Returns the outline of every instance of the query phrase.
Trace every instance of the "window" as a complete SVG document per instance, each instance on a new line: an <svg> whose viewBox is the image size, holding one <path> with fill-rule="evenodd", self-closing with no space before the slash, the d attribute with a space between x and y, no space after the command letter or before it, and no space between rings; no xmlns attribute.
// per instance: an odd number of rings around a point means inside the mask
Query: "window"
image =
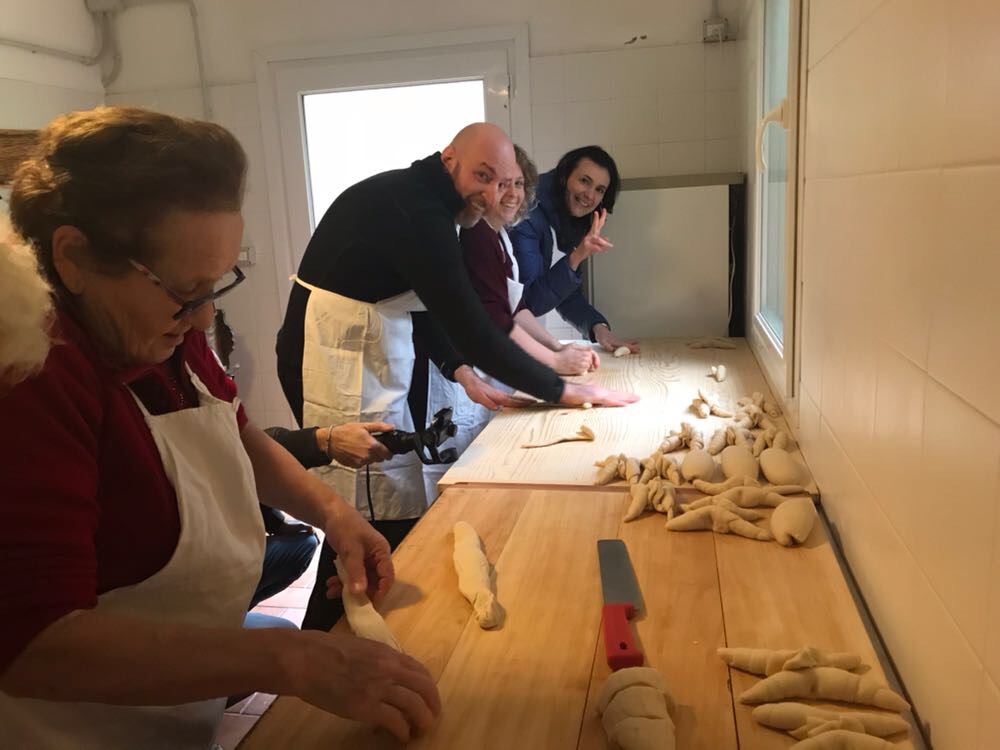
<svg viewBox="0 0 1000 750"><path fill-rule="evenodd" d="M757 174L755 184L755 227L751 297L752 311L749 335L751 343L777 395L786 401L794 395L793 365L794 321L794 263L797 180L797 138L800 1L796 0L766 0L763 4L763 26L761 37L757 138Z"/></svg>

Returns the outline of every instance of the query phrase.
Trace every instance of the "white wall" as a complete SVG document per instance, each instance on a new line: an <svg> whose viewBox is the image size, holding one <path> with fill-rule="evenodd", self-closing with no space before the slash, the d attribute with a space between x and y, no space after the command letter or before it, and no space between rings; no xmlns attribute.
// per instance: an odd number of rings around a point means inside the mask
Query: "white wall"
<svg viewBox="0 0 1000 750"><path fill-rule="evenodd" d="M104 92L98 67L92 67L11 47L0 45L0 129L38 129L59 113L90 108L104 102ZM95 27L81 0L37 0L31 3L4 0L0 5L0 37L47 46L86 56L94 55L97 39Z"/></svg>
<svg viewBox="0 0 1000 750"><path fill-rule="evenodd" d="M1000 395L996 385L1000 358L1000 69L1000 4L987 0L871 0L865 2L811 1L804 205L802 359L799 439L822 492L823 504L841 534L848 559L937 750L994 750L1000 746Z"/></svg>
<svg viewBox="0 0 1000 750"><path fill-rule="evenodd" d="M207 0L198 3L214 119L235 131L250 155L249 191L244 209L248 236L257 252L257 264L249 269L247 285L223 303L237 337L235 354L240 387L253 417L264 424L288 424L290 417L275 376L274 338L284 312L279 306L252 58L253 51L290 43L325 42L495 25L528 24L530 32L532 120L535 155L542 169L550 168L564 151L587 142L600 142L613 152L625 176L741 170L738 42L702 45L701 22L709 13L711 2L628 0L613 6L572 1L455 4L441 0L400 3L390 0L363 3L297 2L294 12L268 0ZM190 21L184 6L170 4L130 9L118 19L124 64L119 79L108 89L108 103L142 105L177 114L202 117ZM740 0L719 3L736 28ZM625 46L623 42L639 34L648 35L643 47Z"/></svg>

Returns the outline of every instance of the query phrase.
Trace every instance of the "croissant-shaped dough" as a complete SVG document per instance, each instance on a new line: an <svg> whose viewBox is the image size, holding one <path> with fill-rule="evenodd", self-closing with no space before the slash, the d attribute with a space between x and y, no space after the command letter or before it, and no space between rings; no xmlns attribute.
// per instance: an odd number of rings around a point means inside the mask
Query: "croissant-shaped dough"
<svg viewBox="0 0 1000 750"><path fill-rule="evenodd" d="M859 654L847 652L827 652L821 649L807 646L797 650L782 650L760 649L740 647L736 648L718 648L717 653L726 664L737 669L762 676L769 676L784 670L791 670L819 666L829 666L847 670L855 670L863 665Z"/></svg>
<svg viewBox="0 0 1000 750"><path fill-rule="evenodd" d="M792 745L791 750L894 750L897 746L881 738L862 733L838 729L813 736Z"/></svg>
<svg viewBox="0 0 1000 750"><path fill-rule="evenodd" d="M458 576L459 590L473 606L477 621L482 629L490 629L498 626L503 621L504 611L497 601L492 585L490 565L483 549L481 540L473 527L464 521L458 521L453 528L454 540L453 562Z"/></svg>
<svg viewBox="0 0 1000 750"><path fill-rule="evenodd" d="M810 479L808 473L803 465L789 455L788 451L778 448L769 448L760 454L760 469L770 483L778 485L806 485Z"/></svg>
<svg viewBox="0 0 1000 750"><path fill-rule="evenodd" d="M727 478L748 476L756 479L759 472L758 460L754 456L751 450L746 447L734 445L726 448L721 452L720 459L723 472Z"/></svg>
<svg viewBox="0 0 1000 750"><path fill-rule="evenodd" d="M670 715L675 707L661 675L647 666L617 670L606 680L598 695L597 708L611 747L618 750L675 750L674 725Z"/></svg>
<svg viewBox="0 0 1000 750"><path fill-rule="evenodd" d="M690 481L694 479L710 480L714 476L716 469L716 463L710 454L706 451L702 449L693 449L685 455L680 468L680 472L684 479Z"/></svg>
<svg viewBox="0 0 1000 750"><path fill-rule="evenodd" d="M692 481L693 486L700 491L706 494L713 495L720 494L734 488L743 486L758 487L760 486L759 482L754 478L746 476L740 477L732 477L720 483L713 483L708 481L697 479Z"/></svg>
<svg viewBox="0 0 1000 750"><path fill-rule="evenodd" d="M802 698L820 700L836 700L873 706L896 711L907 711L910 706L904 699L884 684L872 677L853 673L832 667L814 667L793 671L781 671L762 680L739 696L742 703L753 704L780 701L789 698Z"/></svg>
<svg viewBox="0 0 1000 750"><path fill-rule="evenodd" d="M351 630L356 636L381 642L399 651L403 651L380 614L377 612L365 593L354 593L349 590L349 582L345 571L339 558L335 558L335 566L338 577L344 586L342 596L346 617Z"/></svg>
<svg viewBox="0 0 1000 750"><path fill-rule="evenodd" d="M723 495L717 496L708 496L697 500L691 503L683 504L681 506L682 511L687 512L708 506L715 505L722 507L748 521L755 521L763 519L765 516L757 512L740 506L734 503Z"/></svg>
<svg viewBox="0 0 1000 750"><path fill-rule="evenodd" d="M806 728L805 736L825 722L841 721L845 725L837 728L850 729L881 737L909 732L909 723L898 714L865 712L837 712L805 704L790 702L764 704L754 708L752 714L754 719L762 725L787 731L796 736L799 730Z"/></svg>
<svg viewBox="0 0 1000 750"><path fill-rule="evenodd" d="M777 506L770 519L771 529L777 542L785 547L804 543L811 533L817 516L813 500L808 497L791 498Z"/></svg>
<svg viewBox="0 0 1000 750"><path fill-rule="evenodd" d="M673 531L686 531L710 529L718 533L732 533L752 539L764 541L772 539L771 533L766 530L758 527L723 507L715 505L710 505L675 517L667 521L666 528Z"/></svg>
<svg viewBox="0 0 1000 750"><path fill-rule="evenodd" d="M610 483L619 478L625 478L619 476L618 466L620 460L624 460L624 454L612 454L603 461L594 464L599 468L594 483L596 485L605 485Z"/></svg>

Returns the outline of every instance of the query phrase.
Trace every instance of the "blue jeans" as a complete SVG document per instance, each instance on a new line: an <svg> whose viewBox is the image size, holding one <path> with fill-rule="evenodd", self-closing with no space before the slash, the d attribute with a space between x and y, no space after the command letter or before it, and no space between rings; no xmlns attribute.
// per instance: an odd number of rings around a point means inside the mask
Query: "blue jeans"
<svg viewBox="0 0 1000 750"><path fill-rule="evenodd" d="M318 545L318 539L314 533L268 535L267 539L261 578L250 604L251 609L261 602L283 590L300 577L307 569Z"/></svg>

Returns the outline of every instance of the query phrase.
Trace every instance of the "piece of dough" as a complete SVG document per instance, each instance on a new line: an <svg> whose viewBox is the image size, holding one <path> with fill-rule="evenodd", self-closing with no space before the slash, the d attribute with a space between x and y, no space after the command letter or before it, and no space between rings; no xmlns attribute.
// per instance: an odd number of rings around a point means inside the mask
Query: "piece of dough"
<svg viewBox="0 0 1000 750"><path fill-rule="evenodd" d="M765 488L749 486L737 486L716 494L716 497L724 497L739 506L745 508L766 506L767 507L777 507L789 499L783 495L774 492L769 488Z"/></svg>
<svg viewBox="0 0 1000 750"><path fill-rule="evenodd" d="M736 344L726 338L720 337L705 337L687 343L688 347L694 349L712 348L721 349L736 349Z"/></svg>
<svg viewBox="0 0 1000 750"><path fill-rule="evenodd" d="M716 430L712 435L709 441L707 448L708 453L712 455L718 455L728 444L728 432L727 428L723 427Z"/></svg>
<svg viewBox="0 0 1000 750"><path fill-rule="evenodd" d="M649 484L637 483L629 486L630 498L630 502L623 519L626 523L636 519L647 509L649 502Z"/></svg>
<svg viewBox="0 0 1000 750"><path fill-rule="evenodd" d="M728 478L747 476L756 479L759 473L758 461L750 450L742 446L733 445L727 447L721 452L720 461L724 475Z"/></svg>
<svg viewBox="0 0 1000 750"><path fill-rule="evenodd" d="M883 739L866 734L839 729L819 734L801 741L791 746L791 750L892 750L898 746Z"/></svg>
<svg viewBox="0 0 1000 750"><path fill-rule="evenodd" d="M669 693L667 685L662 675L655 669L648 667L632 667L613 671L602 686L598 697L597 710L603 714L608 704L615 694L624 688L635 685L646 685L657 689L661 694L668 695Z"/></svg>
<svg viewBox="0 0 1000 750"><path fill-rule="evenodd" d="M809 474L803 465L796 460L786 451L779 448L769 448L760 454L760 468L764 475L770 483L777 485L798 485L803 486L809 483Z"/></svg>
<svg viewBox="0 0 1000 750"><path fill-rule="evenodd" d="M873 706L896 711L904 711L910 708L909 703L883 683L868 675L860 675L832 667L813 667L792 671L782 671L763 679L740 696L740 702L751 704L780 701L790 698L800 698L820 700L836 700Z"/></svg>
<svg viewBox="0 0 1000 750"><path fill-rule="evenodd" d="M621 750L675 750L674 725L670 714L676 709L662 676L657 671L647 667L635 667L614 671L602 686L598 695L597 708L611 747Z"/></svg>
<svg viewBox="0 0 1000 750"><path fill-rule="evenodd" d="M813 647L807 646L797 650L779 650L748 648L742 647L717 649L717 653L726 664L737 669L762 676L769 676L784 670L790 670L821 666L828 666L846 670L855 670L863 666L861 658L858 654L849 652L829 652Z"/></svg>
<svg viewBox="0 0 1000 750"><path fill-rule="evenodd" d="M708 496L697 500L691 503L683 504L681 506L682 511L686 512L711 505L716 505L724 508L748 521L762 520L765 516L759 513L749 509L741 507L722 495L717 496Z"/></svg>
<svg viewBox="0 0 1000 750"><path fill-rule="evenodd" d="M726 379L727 373L726 365L719 364L711 367L710 372L710 377L712 377L718 382L722 382Z"/></svg>
<svg viewBox="0 0 1000 750"><path fill-rule="evenodd" d="M816 722L842 721L851 725L857 724L860 728L853 731L862 731L873 736L886 737L909 732L909 723L898 714L865 712L837 712L805 704L790 702L764 704L754 708L752 714L754 719L762 725L786 731L793 734L804 728L811 730L817 726ZM849 725L837 728L850 728Z"/></svg>
<svg viewBox="0 0 1000 750"><path fill-rule="evenodd" d="M714 495L723 493L738 487L746 486L758 488L760 485L756 479L745 477L732 477L720 483L715 483L697 479L693 480L694 487L705 494Z"/></svg>
<svg viewBox="0 0 1000 750"><path fill-rule="evenodd" d="M816 520L817 516L813 500L807 497L791 498L777 506L770 519L771 529L776 541L783 546L790 546L804 543L809 536Z"/></svg>
<svg viewBox="0 0 1000 750"><path fill-rule="evenodd" d="M612 356L618 358L626 356L632 353L628 346L621 346L615 349Z"/></svg>
<svg viewBox="0 0 1000 750"><path fill-rule="evenodd" d="M399 651L403 651L382 617L375 609L365 593L354 593L349 590L349 582L339 557L334 559L337 575L343 585L343 591L342 596L346 617L351 630L356 636L373 640L383 643Z"/></svg>
<svg viewBox="0 0 1000 750"><path fill-rule="evenodd" d="M481 540L474 528L464 521L458 521L453 528L454 542L453 561L458 578L458 586L460 591L473 606L477 621L482 629L490 629L500 625L504 617L504 611L497 601L493 589L490 564L483 549Z"/></svg>
<svg viewBox="0 0 1000 750"><path fill-rule="evenodd" d="M685 456L681 465L681 474L685 480L690 481L695 479L710 480L714 477L716 469L716 464L712 456L705 450L698 449L689 451Z"/></svg>
<svg viewBox="0 0 1000 750"><path fill-rule="evenodd" d="M595 433L591 428L585 425L581 425L577 432L572 435L566 435L539 442L522 444L520 447L524 449L545 447L565 442L584 441L595 441Z"/></svg>
<svg viewBox="0 0 1000 750"><path fill-rule="evenodd" d="M752 539L766 541L772 538L770 532L755 525L723 507L715 505L711 505L677 516L667 521L666 528L673 531L711 530L717 533L732 533Z"/></svg>
<svg viewBox="0 0 1000 750"><path fill-rule="evenodd" d="M619 476L618 468L619 461L624 459L624 454L614 454L609 456L603 461L594 464L599 468L594 483L596 485L606 485L624 476Z"/></svg>

